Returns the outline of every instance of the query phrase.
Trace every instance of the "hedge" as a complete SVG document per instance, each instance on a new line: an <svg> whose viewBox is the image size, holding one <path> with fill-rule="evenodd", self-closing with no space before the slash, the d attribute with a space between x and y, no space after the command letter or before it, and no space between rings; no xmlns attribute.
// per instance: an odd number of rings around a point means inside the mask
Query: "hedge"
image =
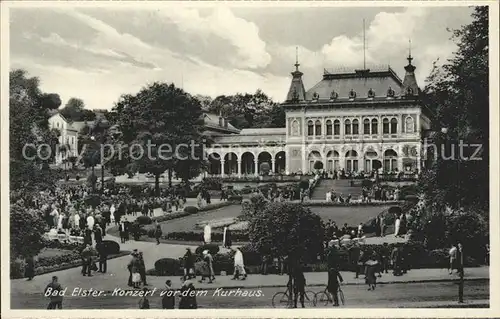
<svg viewBox="0 0 500 319"><path fill-rule="evenodd" d="M209 251L211 255L213 255L217 254L220 250L219 245L215 244L206 244L196 248L195 253L195 254L200 255L202 255L203 251L207 250Z"/></svg>
<svg viewBox="0 0 500 319"><path fill-rule="evenodd" d="M104 246L104 250L106 251L108 255L111 255L120 253L120 244L115 241L107 240L103 240L101 244L101 246Z"/></svg>
<svg viewBox="0 0 500 319"><path fill-rule="evenodd" d="M199 209L197 207L191 206L187 206L184 208L184 212L188 213L189 214L195 214L199 212Z"/></svg>
<svg viewBox="0 0 500 319"><path fill-rule="evenodd" d="M140 225L147 225L152 224L152 220L151 217L142 215L142 216L137 217L136 220Z"/></svg>
<svg viewBox="0 0 500 319"><path fill-rule="evenodd" d="M190 231L188 232L171 232L161 237L167 240L194 241L203 241L203 232L198 232ZM247 233L232 230L231 233L231 238L233 242L248 242L249 238ZM213 232L211 236L212 241L223 241L223 233ZM148 235L150 238L154 238L154 232L148 231Z"/></svg>
<svg viewBox="0 0 500 319"><path fill-rule="evenodd" d="M167 258L163 258L158 260L157 260L154 265L156 273L159 276L174 276L181 275L184 273L183 272L181 268L181 263L179 259Z"/></svg>

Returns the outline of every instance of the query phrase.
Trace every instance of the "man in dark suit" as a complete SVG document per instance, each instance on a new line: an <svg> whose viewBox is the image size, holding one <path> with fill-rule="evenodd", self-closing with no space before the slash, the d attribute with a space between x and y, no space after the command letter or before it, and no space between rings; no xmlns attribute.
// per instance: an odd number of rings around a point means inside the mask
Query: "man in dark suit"
<svg viewBox="0 0 500 319"><path fill-rule="evenodd" d="M161 293L163 293L162 300L162 308L165 309L174 309L175 307L175 291L176 290L172 289L172 285L171 280L167 280L166 283L166 287L164 291Z"/></svg>
<svg viewBox="0 0 500 319"><path fill-rule="evenodd" d="M95 227L94 233L94 237L96 242L96 245L100 245L103 239L102 237L103 237L102 229L100 225L100 224L97 223Z"/></svg>
<svg viewBox="0 0 500 319"><path fill-rule="evenodd" d="M106 273L107 269L107 256L108 258L107 250L104 244L102 243L101 243L97 245L97 249L99 257L99 269L98 271L102 273Z"/></svg>

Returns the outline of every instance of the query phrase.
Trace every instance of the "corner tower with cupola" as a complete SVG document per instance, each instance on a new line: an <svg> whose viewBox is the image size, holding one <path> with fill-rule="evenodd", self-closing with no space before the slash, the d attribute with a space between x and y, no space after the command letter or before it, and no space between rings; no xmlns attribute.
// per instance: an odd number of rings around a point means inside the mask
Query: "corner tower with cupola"
<svg viewBox="0 0 500 319"><path fill-rule="evenodd" d="M414 73L416 68L412 63L413 59L409 53L408 63L404 68L406 72L403 81L391 67L366 68L344 72L336 72L325 69L322 80L309 89L305 91L298 60L296 62L289 91L283 106L286 112L286 173L306 172L314 172L314 163L320 160L327 171L363 172L367 173L374 171L415 173L421 169L421 131L430 128L429 119L424 112L420 98L420 91Z"/></svg>

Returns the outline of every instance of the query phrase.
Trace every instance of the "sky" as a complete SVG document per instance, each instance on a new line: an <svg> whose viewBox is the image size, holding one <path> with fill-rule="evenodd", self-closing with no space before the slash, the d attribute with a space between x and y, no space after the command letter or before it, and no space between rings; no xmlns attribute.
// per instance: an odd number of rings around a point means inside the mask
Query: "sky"
<svg viewBox="0 0 500 319"><path fill-rule="evenodd" d="M176 7L163 5L159 7L62 7L10 8L10 57L11 69L22 68L28 71L30 76L39 76L42 91L60 94L64 106L70 97L81 98L89 109L111 109L122 94L135 94L143 87L155 81L172 82L190 93L215 97L222 94L252 93L260 88L277 102L283 101L288 90L296 57L296 47L306 90L320 81L325 68L339 71L363 67L363 51L368 67L390 65L402 79L410 44L418 82L421 89L435 59L442 62L451 57L456 48L448 29L457 29L471 21L471 7L239 7L218 5L211 7ZM363 18L365 22L365 50L363 44Z"/></svg>

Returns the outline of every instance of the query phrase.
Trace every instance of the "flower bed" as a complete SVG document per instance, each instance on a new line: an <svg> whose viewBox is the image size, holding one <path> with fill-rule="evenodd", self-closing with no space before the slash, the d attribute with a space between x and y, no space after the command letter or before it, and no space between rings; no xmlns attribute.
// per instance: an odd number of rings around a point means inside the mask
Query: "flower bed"
<svg viewBox="0 0 500 319"><path fill-rule="evenodd" d="M81 256L79 252L75 251L68 251L66 254L48 257L40 258L36 261L35 265L35 274L38 275L64 270L81 266L82 262ZM11 263L10 276L11 279L15 279L24 278L25 268L25 261L18 259L12 262ZM108 256L108 260L129 255L131 251L121 251L120 253L114 254Z"/></svg>
<svg viewBox="0 0 500 319"><path fill-rule="evenodd" d="M203 229L207 224L209 224L213 230L214 229L221 228L232 225L236 222L236 218L234 217L230 217L226 218L218 219L206 220L202 221L195 224L195 228Z"/></svg>
<svg viewBox="0 0 500 319"><path fill-rule="evenodd" d="M203 232L196 232L190 231L192 232L171 232L164 235L161 238L165 240L194 241L199 242L203 241ZM231 238L233 242L248 242L249 240L248 234L241 232L235 230L231 232ZM218 241L222 241L223 237L223 232L212 232L211 237L212 241L216 242ZM147 234L149 238L154 238L154 232L150 229Z"/></svg>

